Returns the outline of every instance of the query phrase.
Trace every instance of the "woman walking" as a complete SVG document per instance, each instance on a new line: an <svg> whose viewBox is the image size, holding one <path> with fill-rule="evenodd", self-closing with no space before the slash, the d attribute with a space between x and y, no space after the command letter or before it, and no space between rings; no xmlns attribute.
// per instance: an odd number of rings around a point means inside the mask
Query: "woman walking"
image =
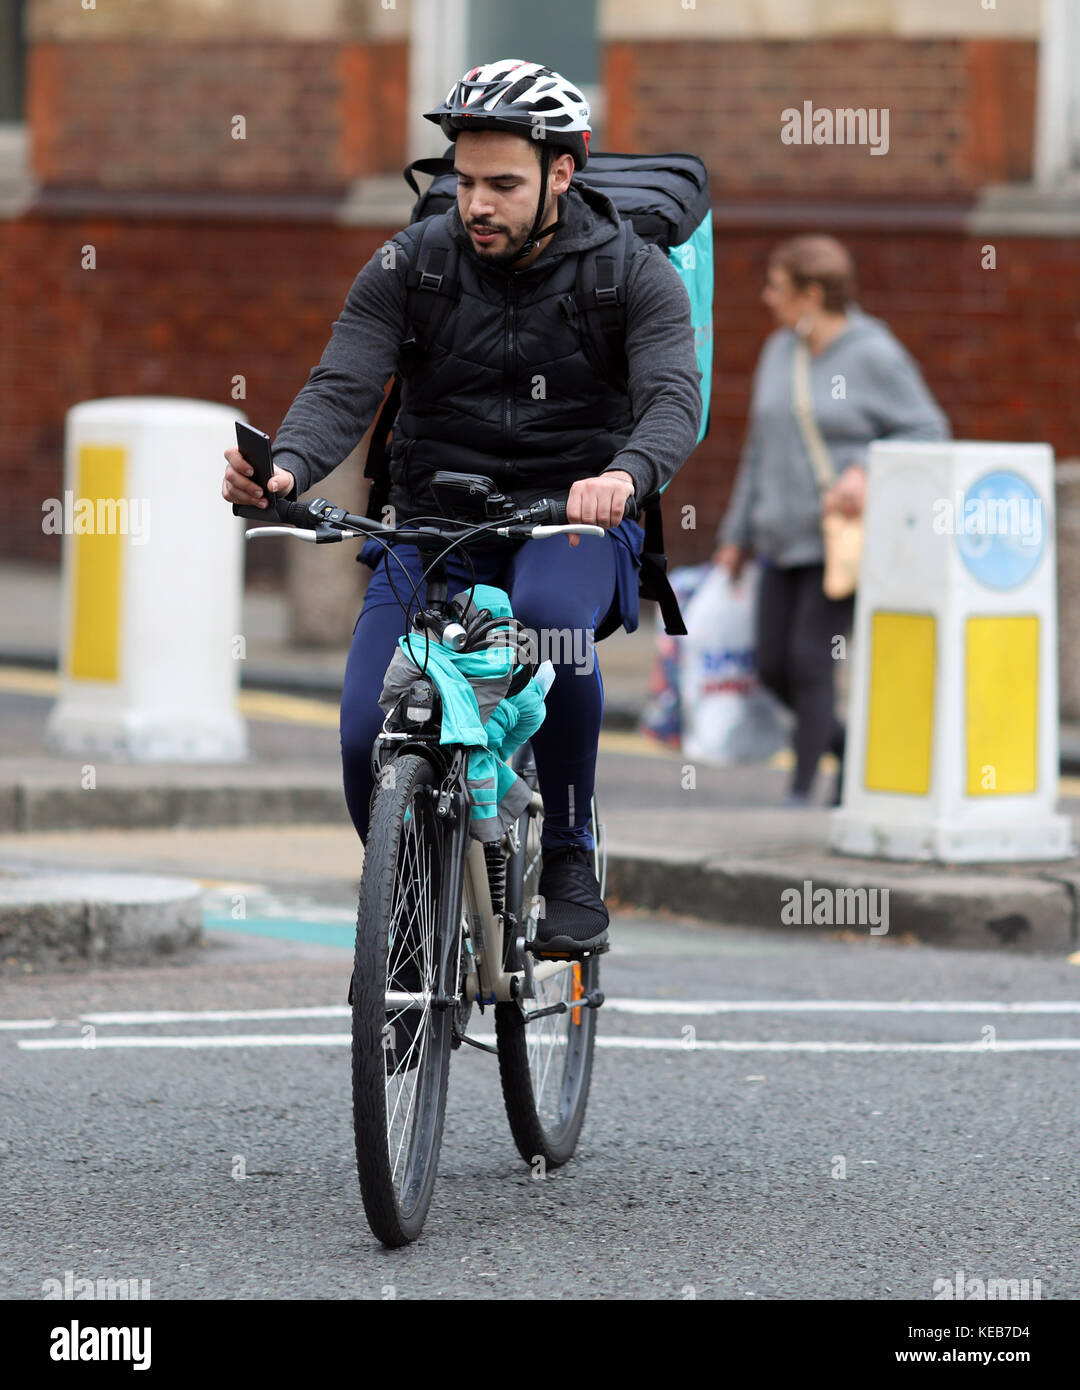
<svg viewBox="0 0 1080 1390"><path fill-rule="evenodd" d="M884 323L863 313L853 299L855 270L850 253L831 236L799 236L773 251L762 298L779 326L764 345L755 371L749 428L730 504L718 533L715 559L735 579L753 554L763 562L757 626L757 657L759 678L795 715L795 769L788 804L808 804L821 755L828 751L843 759L844 730L834 710L835 637L850 633L854 596L828 597L823 588L825 574L824 517L860 517L865 499L868 444L877 439L932 441L950 438L949 423L928 389L915 362ZM839 802L840 778L831 801Z"/></svg>

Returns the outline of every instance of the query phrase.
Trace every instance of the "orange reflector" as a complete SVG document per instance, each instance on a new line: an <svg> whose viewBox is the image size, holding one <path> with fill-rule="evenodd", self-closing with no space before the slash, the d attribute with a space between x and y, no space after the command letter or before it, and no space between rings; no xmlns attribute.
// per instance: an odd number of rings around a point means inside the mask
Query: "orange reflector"
<svg viewBox="0 0 1080 1390"><path fill-rule="evenodd" d="M579 963L575 963L572 968L573 972L573 977L571 995L572 1000L580 999L584 993L581 983L581 968ZM571 1012L573 1026L578 1026L581 1022L581 1008L574 1008Z"/></svg>

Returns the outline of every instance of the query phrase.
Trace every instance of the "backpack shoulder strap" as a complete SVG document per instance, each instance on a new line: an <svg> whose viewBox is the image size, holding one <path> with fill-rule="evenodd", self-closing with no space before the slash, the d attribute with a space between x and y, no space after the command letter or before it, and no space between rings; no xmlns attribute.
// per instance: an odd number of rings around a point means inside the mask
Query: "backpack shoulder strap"
<svg viewBox="0 0 1080 1390"><path fill-rule="evenodd" d="M404 274L407 293L406 315L408 335L402 347L426 351L460 297L461 287L458 276L460 255L460 248L448 229L444 215L438 214L421 223L412 267Z"/></svg>
<svg viewBox="0 0 1080 1390"><path fill-rule="evenodd" d="M631 223L623 219L620 235L602 246L583 253L579 258L574 298L585 354L593 368L613 384L626 386L625 342L627 315L626 276L635 232Z"/></svg>
<svg viewBox="0 0 1080 1390"><path fill-rule="evenodd" d="M406 298L406 336L401 345L402 360L409 364L426 351L460 297L460 282L458 278L459 248L447 229L443 215L437 215L420 223L411 267L405 272ZM387 442L401 403L401 377L398 373L374 424L363 475L371 480L367 513L369 519L380 520L388 500L390 484Z"/></svg>

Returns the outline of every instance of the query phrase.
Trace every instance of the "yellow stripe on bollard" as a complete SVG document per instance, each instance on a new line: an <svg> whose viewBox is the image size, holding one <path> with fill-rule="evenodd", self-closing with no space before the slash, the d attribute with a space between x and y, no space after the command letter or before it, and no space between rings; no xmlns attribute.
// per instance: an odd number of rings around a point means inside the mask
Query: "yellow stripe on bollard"
<svg viewBox="0 0 1080 1390"><path fill-rule="evenodd" d="M67 675L72 679L116 682L120 674L120 610L124 537L114 529L97 531L98 499L119 499L126 496L127 449L119 446L84 445L79 449L76 468L75 515L68 523L72 528L72 616ZM85 519L80 516L80 506L91 514Z"/></svg>
<svg viewBox="0 0 1080 1390"><path fill-rule="evenodd" d="M867 790L918 795L927 795L930 786L935 676L936 619L932 615L876 611L871 617L871 661L867 726L865 785Z"/></svg>
<svg viewBox="0 0 1080 1390"><path fill-rule="evenodd" d="M972 796L1031 794L1037 790L1039 617L1026 615L971 617L966 622L966 699L967 795Z"/></svg>

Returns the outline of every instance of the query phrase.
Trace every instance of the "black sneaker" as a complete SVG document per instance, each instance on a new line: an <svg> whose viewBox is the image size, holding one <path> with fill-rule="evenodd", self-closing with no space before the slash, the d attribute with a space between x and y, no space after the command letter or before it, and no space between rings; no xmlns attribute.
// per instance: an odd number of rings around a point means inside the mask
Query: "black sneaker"
<svg viewBox="0 0 1080 1390"><path fill-rule="evenodd" d="M544 852L538 891L544 902L543 916L539 920L536 937L529 947L535 955L570 956L602 952L608 949L608 916L592 866L592 856L584 850L575 847Z"/></svg>

